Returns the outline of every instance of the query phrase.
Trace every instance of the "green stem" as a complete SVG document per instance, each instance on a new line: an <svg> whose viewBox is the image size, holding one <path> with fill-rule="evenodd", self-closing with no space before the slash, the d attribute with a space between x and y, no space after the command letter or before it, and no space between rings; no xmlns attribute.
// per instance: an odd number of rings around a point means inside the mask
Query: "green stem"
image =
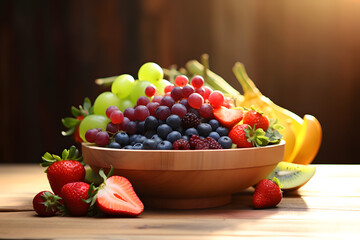
<svg viewBox="0 0 360 240"><path fill-rule="evenodd" d="M97 85L104 86L110 86L115 80L118 76L111 76L113 77L100 78L95 80L95 82Z"/></svg>
<svg viewBox="0 0 360 240"><path fill-rule="evenodd" d="M244 64L240 63L241 62L236 62L233 68L233 72L241 85L243 89L244 93L244 95L262 95L261 93L250 78L248 76L245 69Z"/></svg>

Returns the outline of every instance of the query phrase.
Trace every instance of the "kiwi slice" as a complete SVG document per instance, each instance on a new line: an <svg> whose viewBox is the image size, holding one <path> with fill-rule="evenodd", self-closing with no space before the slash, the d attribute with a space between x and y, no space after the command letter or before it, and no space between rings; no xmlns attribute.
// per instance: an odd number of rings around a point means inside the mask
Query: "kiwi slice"
<svg viewBox="0 0 360 240"><path fill-rule="evenodd" d="M283 185L281 189L284 191L293 191L298 189L307 183L314 175L316 171L316 167L312 165L304 165L285 162L280 162L270 175L266 178L268 179L272 179L274 177L278 178L281 184Z"/></svg>

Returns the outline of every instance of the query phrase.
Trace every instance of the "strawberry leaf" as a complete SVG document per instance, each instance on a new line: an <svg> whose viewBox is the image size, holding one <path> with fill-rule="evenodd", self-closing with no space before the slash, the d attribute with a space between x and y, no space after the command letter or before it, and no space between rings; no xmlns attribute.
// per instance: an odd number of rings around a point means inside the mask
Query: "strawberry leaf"
<svg viewBox="0 0 360 240"><path fill-rule="evenodd" d="M63 131L60 133L64 136L69 136L73 134L74 134L74 133L76 129L76 127L71 127L73 128L69 128L67 131Z"/></svg>
<svg viewBox="0 0 360 240"><path fill-rule="evenodd" d="M65 118L63 118L62 121L63 125L68 128L74 127L77 126L80 122L81 121L75 118L67 117Z"/></svg>
<svg viewBox="0 0 360 240"><path fill-rule="evenodd" d="M81 111L75 107L73 105L71 108L72 115L75 117L77 117L81 115Z"/></svg>

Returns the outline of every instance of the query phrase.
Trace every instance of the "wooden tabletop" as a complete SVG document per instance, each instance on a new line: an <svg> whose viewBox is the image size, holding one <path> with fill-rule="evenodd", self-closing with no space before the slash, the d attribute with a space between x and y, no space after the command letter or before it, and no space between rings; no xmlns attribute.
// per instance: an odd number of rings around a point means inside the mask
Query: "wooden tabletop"
<svg viewBox="0 0 360 240"><path fill-rule="evenodd" d="M32 197L41 190L50 190L47 180L42 168L38 165L0 165L0 239L161 239L231 239L260 237L274 239L301 239L305 238L316 239L354 239L360 237L360 165L317 165L317 171L315 175L303 188L290 194L285 194L278 207L270 209L254 210L251 203L254 189L250 188L233 196L233 200L231 204L222 207L199 210L161 210L145 208L144 212L137 218L125 218L55 217L45 218L37 217L32 208Z"/></svg>

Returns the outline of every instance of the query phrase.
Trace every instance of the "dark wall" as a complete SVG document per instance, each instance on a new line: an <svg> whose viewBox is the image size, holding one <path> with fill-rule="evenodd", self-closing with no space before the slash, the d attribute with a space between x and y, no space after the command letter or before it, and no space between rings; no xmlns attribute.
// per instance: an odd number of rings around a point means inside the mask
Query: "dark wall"
<svg viewBox="0 0 360 240"><path fill-rule="evenodd" d="M209 53L211 68L240 90L231 69L236 60L244 62L248 73L263 93L276 103L302 116L308 113L317 117L323 126L323 144L314 163L358 163L356 147L360 143L358 136L360 132L356 125L359 118L359 107L358 92L360 88L360 1L291 1L280 0L270 3L266 1L202 0L167 1L163 0L137 1L0 1L0 104L1 108L0 127L0 162L40 162L42 154L47 151L60 154L61 150L74 143L72 139L61 136L62 127L61 118L71 115L69 107L79 105L87 95L92 101L105 89L93 84L96 78L129 73L135 76L140 65L147 61L154 61L164 67L174 64L181 66L191 59L198 59L202 53Z"/></svg>

